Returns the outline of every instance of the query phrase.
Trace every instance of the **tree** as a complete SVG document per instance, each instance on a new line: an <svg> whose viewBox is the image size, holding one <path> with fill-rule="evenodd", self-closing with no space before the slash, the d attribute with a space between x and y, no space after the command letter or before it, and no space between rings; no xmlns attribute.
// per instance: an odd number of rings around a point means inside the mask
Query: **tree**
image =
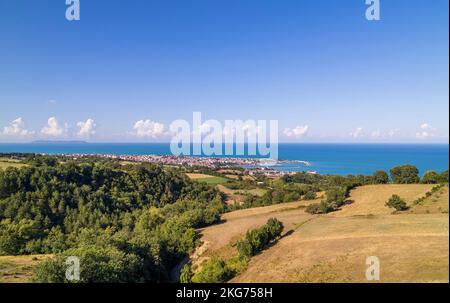
<svg viewBox="0 0 450 303"><path fill-rule="evenodd" d="M397 195L392 195L392 197L387 201L385 205L390 208L393 208L398 211L403 211L408 209L409 208L404 200L403 200Z"/></svg>
<svg viewBox="0 0 450 303"><path fill-rule="evenodd" d="M182 268L180 274L180 283L191 283L193 275L191 266L189 264L185 264Z"/></svg>
<svg viewBox="0 0 450 303"><path fill-rule="evenodd" d="M420 182L420 179L418 175L419 171L415 166L411 165L401 165L403 166L398 166L391 169L390 172L393 183L398 184L415 184Z"/></svg>
<svg viewBox="0 0 450 303"><path fill-rule="evenodd" d="M440 174L439 179L439 183L449 183L449 171L447 170L445 171L444 172Z"/></svg>
<svg viewBox="0 0 450 303"><path fill-rule="evenodd" d="M192 278L192 282L197 283L222 283L227 281L232 275L231 271L224 260L217 258L213 258L207 261L206 261L199 272L195 274Z"/></svg>
<svg viewBox="0 0 450 303"><path fill-rule="evenodd" d="M80 261L80 280L71 282L88 283L107 283L130 282L141 282L142 272L141 260L136 256L132 254L127 254L112 247L85 246L75 249L71 249L67 251L62 255L47 260L38 265L35 271L35 280L38 282L46 282L59 283L68 282L65 277L65 272L67 268L65 261L67 257L72 256L78 257Z"/></svg>
<svg viewBox="0 0 450 303"><path fill-rule="evenodd" d="M379 170L380 171L376 171L373 175L373 183L376 184L387 184L389 181L389 177L387 173L385 171Z"/></svg>
<svg viewBox="0 0 450 303"><path fill-rule="evenodd" d="M439 183L440 179L440 175L435 171L427 171L422 178L421 183L428 184L435 184Z"/></svg>

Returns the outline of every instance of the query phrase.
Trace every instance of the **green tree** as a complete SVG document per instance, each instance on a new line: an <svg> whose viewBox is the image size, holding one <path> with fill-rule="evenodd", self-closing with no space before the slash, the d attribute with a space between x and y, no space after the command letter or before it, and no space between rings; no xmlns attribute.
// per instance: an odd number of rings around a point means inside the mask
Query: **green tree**
<svg viewBox="0 0 450 303"><path fill-rule="evenodd" d="M191 266L189 264L185 264L182 268L180 274L180 283L191 283L193 275Z"/></svg>
<svg viewBox="0 0 450 303"><path fill-rule="evenodd" d="M393 168L390 170L391 176L393 183L398 184L415 184L420 182L420 179L418 175L419 174L419 170L415 166L411 165L401 165L403 166L398 166Z"/></svg>
<svg viewBox="0 0 450 303"><path fill-rule="evenodd" d="M435 171L427 171L423 176L421 182L421 183L428 184L435 184L439 183L440 177L440 175Z"/></svg>
<svg viewBox="0 0 450 303"><path fill-rule="evenodd" d="M379 170L380 171L376 171L373 175L373 183L376 184L387 184L389 181L389 177L387 173L385 171Z"/></svg>
<svg viewBox="0 0 450 303"><path fill-rule="evenodd" d="M212 258L203 264L200 271L195 274L192 278L192 282L197 283L221 283L225 282L232 277L232 273L224 260L217 258Z"/></svg>

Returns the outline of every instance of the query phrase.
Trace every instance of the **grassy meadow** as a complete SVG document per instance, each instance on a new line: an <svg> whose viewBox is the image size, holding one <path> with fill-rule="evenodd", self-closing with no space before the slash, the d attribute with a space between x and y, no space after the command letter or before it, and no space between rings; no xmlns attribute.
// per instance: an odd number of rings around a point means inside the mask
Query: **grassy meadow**
<svg viewBox="0 0 450 303"><path fill-rule="evenodd" d="M203 229L202 234L204 253L196 258L195 262L200 263L212 256L218 256L228 260L236 255L235 243L244 236L247 231L261 225L270 217L275 217L285 224L285 236L274 245L251 259L247 268L230 282L367 282L365 275L366 266L365 261L368 256L377 256L381 263L381 282L446 282L449 278L449 223L448 208L449 198L447 185L418 206L412 204L415 200L425 195L434 186L417 184L415 185L372 185L359 187L351 192L349 199L350 205L344 206L342 210L324 215L313 215L305 213L304 207L308 202L303 201L237 211L223 215L224 223ZM410 207L410 211L395 214L383 204L393 193L403 197Z"/></svg>

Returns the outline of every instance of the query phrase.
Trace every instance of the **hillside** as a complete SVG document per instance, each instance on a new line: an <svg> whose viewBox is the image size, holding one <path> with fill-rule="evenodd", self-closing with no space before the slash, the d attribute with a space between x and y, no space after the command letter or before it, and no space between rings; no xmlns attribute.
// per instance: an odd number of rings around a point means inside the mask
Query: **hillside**
<svg viewBox="0 0 450 303"><path fill-rule="evenodd" d="M365 261L368 256L377 256L381 263L381 282L436 282L448 281L449 266L448 195L448 187L444 188L425 201L420 207L427 207L434 202L440 205L427 213L416 212L417 206L412 205L415 200L425 195L434 186L430 185L372 185L360 187L350 193L351 204L346 206L340 211L321 216L305 214L300 202L238 211L224 215L225 223L204 229L202 233L206 248L203 256L219 255L226 258L235 253L232 244L243 236L247 230L262 224L270 217L276 217L284 223L287 234L275 245L253 258L244 272L230 282L366 282L365 275L366 266ZM383 205L392 194L398 194L412 206L409 212L395 215ZM447 204L447 211L440 204Z"/></svg>

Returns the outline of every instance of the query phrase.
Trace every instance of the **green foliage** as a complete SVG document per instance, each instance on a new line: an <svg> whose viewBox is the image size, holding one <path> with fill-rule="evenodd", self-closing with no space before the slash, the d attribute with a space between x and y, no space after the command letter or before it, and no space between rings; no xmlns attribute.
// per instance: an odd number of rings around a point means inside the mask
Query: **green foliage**
<svg viewBox="0 0 450 303"><path fill-rule="evenodd" d="M47 283L61 283L68 282L64 274L67 267L65 263L67 257L72 256L78 257L80 262L80 280L71 282L90 283L106 283L129 282L140 282L142 278L142 260L134 254L127 254L113 247L108 247L102 248L94 246L87 246L68 250L61 256L47 260L37 266L35 273L35 281Z"/></svg>
<svg viewBox="0 0 450 303"><path fill-rule="evenodd" d="M305 212L312 214L325 214L333 211L336 210L333 206L329 204L325 201L323 201L319 203L314 203L307 206L305 210Z"/></svg>
<svg viewBox="0 0 450 303"><path fill-rule="evenodd" d="M421 180L421 183L426 184L436 184L440 182L440 175L435 171L427 171L423 176Z"/></svg>
<svg viewBox="0 0 450 303"><path fill-rule="evenodd" d="M385 171L379 170L380 171L376 171L373 175L373 184L385 184L389 183L389 177L387 173Z"/></svg>
<svg viewBox="0 0 450 303"><path fill-rule="evenodd" d="M316 193L312 191L308 191L303 197L304 200L315 200L317 198L317 194Z"/></svg>
<svg viewBox="0 0 450 303"><path fill-rule="evenodd" d="M391 169L390 172L393 183L398 184L416 184L420 182L420 179L418 175L419 171L415 166L411 165L401 165L403 166L398 166Z"/></svg>
<svg viewBox="0 0 450 303"><path fill-rule="evenodd" d="M233 273L229 268L224 260L217 258L212 258L204 263L200 271L195 274L192 278L192 282L197 283L221 283L225 282L232 277Z"/></svg>
<svg viewBox="0 0 450 303"><path fill-rule="evenodd" d="M180 283L190 283L192 282L193 274L191 266L189 264L185 264L181 270L180 275Z"/></svg>
<svg viewBox="0 0 450 303"><path fill-rule="evenodd" d="M69 255L78 256L84 266L82 281L123 282L168 281L171 269L192 252L197 243L198 235L194 229L216 223L225 209L222 193L209 185L189 181L181 172L174 169L165 169L160 166L147 164L125 166L113 161L91 157L83 157L76 160L60 157L42 157L33 155L23 160L29 166L19 169L12 168L0 172L0 254L9 255L40 253L56 254L55 258L43 263L37 270L37 280L42 281L64 282L65 259Z"/></svg>
<svg viewBox="0 0 450 303"><path fill-rule="evenodd" d="M265 225L257 229L248 231L244 239L238 242L236 247L241 257L250 257L255 255L262 251L268 245L273 241L280 237L284 227L282 223L278 220L274 218L270 218Z"/></svg>
<svg viewBox="0 0 450 303"><path fill-rule="evenodd" d="M393 195L386 203L385 205L390 208L394 208L397 211L404 211L408 209L409 208L404 200L403 200L397 195Z"/></svg>

